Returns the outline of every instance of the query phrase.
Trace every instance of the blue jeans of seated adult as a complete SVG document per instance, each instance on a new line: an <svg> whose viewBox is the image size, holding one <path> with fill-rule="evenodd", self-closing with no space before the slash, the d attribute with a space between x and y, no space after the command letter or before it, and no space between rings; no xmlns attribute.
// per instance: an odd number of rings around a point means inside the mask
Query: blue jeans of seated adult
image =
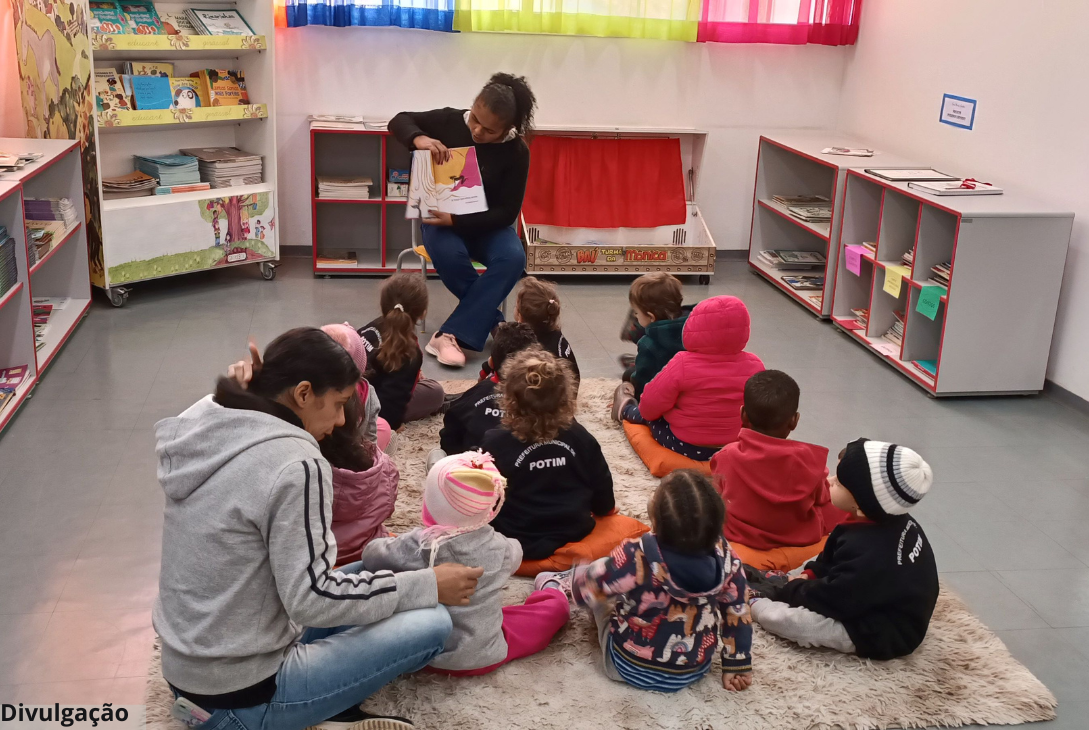
<svg viewBox="0 0 1089 730"><path fill-rule="evenodd" d="M277 689L270 703L242 709L213 711L210 720L200 726L198 730L299 730L319 723L363 701L400 675L420 670L442 651L452 628L451 619L445 607L440 605L435 608L406 611L369 625L305 630L298 643L290 649L277 675ZM342 572L355 573L363 569L362 562L343 567Z"/></svg>
<svg viewBox="0 0 1089 730"><path fill-rule="evenodd" d="M522 276L526 263L525 251L513 226L483 233L465 233L451 227L422 225L424 246L443 284L459 300L459 304L438 331L453 335L467 348L477 351L482 350L492 329L503 320L503 315L498 309ZM471 261L477 261L486 267L485 274L478 274Z"/></svg>

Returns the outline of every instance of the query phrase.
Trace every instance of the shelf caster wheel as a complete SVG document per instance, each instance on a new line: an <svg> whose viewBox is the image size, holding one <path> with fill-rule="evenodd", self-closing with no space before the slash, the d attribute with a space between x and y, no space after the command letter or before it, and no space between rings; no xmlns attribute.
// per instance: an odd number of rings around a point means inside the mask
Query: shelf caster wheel
<svg viewBox="0 0 1089 730"><path fill-rule="evenodd" d="M129 290L122 287L115 287L105 290L111 304L117 308L123 307L127 303L129 296Z"/></svg>
<svg viewBox="0 0 1089 730"><path fill-rule="evenodd" d="M710 276L705 274L699 275L698 280L699 285L710 285Z"/></svg>
<svg viewBox="0 0 1089 730"><path fill-rule="evenodd" d="M261 276L268 282L276 278L276 266L268 262L260 263Z"/></svg>

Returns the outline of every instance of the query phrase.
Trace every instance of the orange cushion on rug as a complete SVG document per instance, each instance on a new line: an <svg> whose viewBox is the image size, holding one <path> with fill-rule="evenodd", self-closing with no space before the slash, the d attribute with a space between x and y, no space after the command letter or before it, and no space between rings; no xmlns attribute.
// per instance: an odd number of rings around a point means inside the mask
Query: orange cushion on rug
<svg viewBox="0 0 1089 730"><path fill-rule="evenodd" d="M624 540L637 538L650 531L650 527L635 519L621 514L615 514L602 517L594 517L596 524L592 532L584 539L564 545L548 558L534 561L523 561L515 574L520 576L533 577L544 571L561 571L569 569L576 564L589 562L606 556Z"/></svg>
<svg viewBox="0 0 1089 730"><path fill-rule="evenodd" d="M827 535L817 543L808 546L796 547L781 547L763 551L749 548L736 542L731 541L730 546L742 562L760 570L772 570L789 571L797 568L820 553L824 549Z"/></svg>
<svg viewBox="0 0 1089 730"><path fill-rule="evenodd" d="M658 443L651 433L649 426L630 423L625 421L622 425L625 433L633 449L655 477L663 477L678 469L694 469L710 477L711 473L710 461L703 462L694 460L677 453Z"/></svg>

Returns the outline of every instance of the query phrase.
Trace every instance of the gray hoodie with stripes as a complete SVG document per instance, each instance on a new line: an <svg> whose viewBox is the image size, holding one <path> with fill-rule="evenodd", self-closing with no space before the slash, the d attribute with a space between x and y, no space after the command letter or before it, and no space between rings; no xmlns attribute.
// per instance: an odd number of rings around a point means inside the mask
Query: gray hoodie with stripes
<svg viewBox="0 0 1089 730"><path fill-rule="evenodd" d="M159 595L153 610L153 626L162 639L163 676L173 685L193 694L223 694L249 687L275 674L303 628L371 624L397 612L437 606L437 583L432 570L346 574L333 569L337 550L331 527L332 486L330 468L310 433L265 412L221 408L209 396L179 415L156 423L158 478L166 494Z"/></svg>

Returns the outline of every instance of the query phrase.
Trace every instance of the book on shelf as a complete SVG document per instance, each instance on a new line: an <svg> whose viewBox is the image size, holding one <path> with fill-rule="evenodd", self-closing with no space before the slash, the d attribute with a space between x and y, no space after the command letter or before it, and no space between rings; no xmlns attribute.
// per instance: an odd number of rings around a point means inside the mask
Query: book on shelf
<svg viewBox="0 0 1089 730"><path fill-rule="evenodd" d="M173 102L171 87L171 81L168 77L158 76L122 75L122 81L126 88L131 90L131 96L135 109L142 110L170 109Z"/></svg>
<svg viewBox="0 0 1089 730"><path fill-rule="evenodd" d="M767 266L780 270L806 270L825 265L824 255L817 252L781 250L763 250L758 255L759 260Z"/></svg>
<svg viewBox="0 0 1089 730"><path fill-rule="evenodd" d="M369 117L364 117L363 123L365 128L370 131L387 131L388 127L389 119L385 118Z"/></svg>
<svg viewBox="0 0 1089 730"><path fill-rule="evenodd" d="M408 184L410 181L410 170L404 169L390 168L388 171L388 182Z"/></svg>
<svg viewBox="0 0 1089 730"><path fill-rule="evenodd" d="M318 176L318 199L371 200L370 189L374 181L368 177L352 177Z"/></svg>
<svg viewBox="0 0 1089 730"><path fill-rule="evenodd" d="M862 246L873 256L876 255L876 242L862 242Z"/></svg>
<svg viewBox="0 0 1089 730"><path fill-rule="evenodd" d="M831 206L809 205L811 206L789 206L788 211L791 215L805 222L818 222L831 221Z"/></svg>
<svg viewBox="0 0 1089 730"><path fill-rule="evenodd" d="M856 320L861 326L864 331L868 326L869 308L854 308L850 310L854 315Z"/></svg>
<svg viewBox="0 0 1089 730"><path fill-rule="evenodd" d="M311 129L348 130L365 129L363 117L354 115L312 114L309 118Z"/></svg>
<svg viewBox="0 0 1089 730"><path fill-rule="evenodd" d="M157 186L154 190L154 195L165 195L179 193L196 192L209 190L212 187L206 182L195 183L169 186Z"/></svg>
<svg viewBox="0 0 1089 730"><path fill-rule="evenodd" d="M230 8L188 8L186 13L193 26L198 29L200 35L224 35L247 36L256 35L238 10Z"/></svg>
<svg viewBox="0 0 1089 730"><path fill-rule="evenodd" d="M28 249L28 261L32 265L43 259L62 238L66 230L64 223L56 220L48 221L31 221L27 220L26 226Z"/></svg>
<svg viewBox="0 0 1089 730"><path fill-rule="evenodd" d="M784 282L793 289L798 291L823 290L824 286L824 274L799 274L797 275L785 275L780 277Z"/></svg>
<svg viewBox="0 0 1089 730"><path fill-rule="evenodd" d="M160 76L168 78L172 77L174 73L174 64L169 62L138 62L126 61L123 66L123 73L128 75L149 76Z"/></svg>
<svg viewBox="0 0 1089 730"><path fill-rule="evenodd" d="M863 171L869 174L882 179L895 182L906 182L913 181L917 182L930 181L947 181L960 180L955 176L946 174L931 168L868 168Z"/></svg>
<svg viewBox="0 0 1089 730"><path fill-rule="evenodd" d="M339 266L354 266L358 264L357 259L353 253L348 257L330 257L319 254L317 260L318 265Z"/></svg>
<svg viewBox="0 0 1089 730"><path fill-rule="evenodd" d="M408 195L408 183L399 183L389 182L387 185L387 198L402 198L407 199Z"/></svg>
<svg viewBox="0 0 1089 730"><path fill-rule="evenodd" d="M94 79L96 98L96 111L127 110L132 108L129 94L125 91L121 75L111 68L109 69L95 69L95 75Z"/></svg>
<svg viewBox="0 0 1089 730"><path fill-rule="evenodd" d="M32 304L37 305L48 305L52 307L52 311L64 310L71 300L71 297L34 297L32 300Z"/></svg>
<svg viewBox="0 0 1089 730"><path fill-rule="evenodd" d="M17 366L0 369L0 388L17 388L24 380L29 370L28 365Z"/></svg>
<svg viewBox="0 0 1089 730"><path fill-rule="evenodd" d="M74 225L77 221L77 209L68 198L53 199L49 198L24 198L24 217L29 221L62 221L65 229Z"/></svg>
<svg viewBox="0 0 1089 730"><path fill-rule="evenodd" d="M200 100L200 105L204 107L221 106L232 106L250 104L243 71L215 69L202 69L189 75L197 81L197 93Z"/></svg>
<svg viewBox="0 0 1089 730"><path fill-rule="evenodd" d="M912 269L914 260L914 249L909 249L901 256L901 264L909 269Z"/></svg>
<svg viewBox="0 0 1089 730"><path fill-rule="evenodd" d="M894 311L894 322L890 328L884 333L883 338L898 346L902 345L902 341L904 329L904 313L900 311Z"/></svg>
<svg viewBox="0 0 1089 730"><path fill-rule="evenodd" d="M475 147L449 148L450 158L442 164L434 161L429 150L417 150L413 152L406 218L427 218L432 211L461 215L482 212L488 209Z"/></svg>
<svg viewBox="0 0 1089 730"><path fill-rule="evenodd" d="M159 186L172 186L199 183L200 179L197 159L187 155L176 154L157 156L134 156L134 168L156 179Z"/></svg>
<svg viewBox="0 0 1089 730"><path fill-rule="evenodd" d="M819 294L811 294L807 297L812 304L819 309L823 307L823 293Z"/></svg>
<svg viewBox="0 0 1089 730"><path fill-rule="evenodd" d="M195 26L185 11L165 11L159 14L162 25L162 32L168 35L189 36L202 34Z"/></svg>
<svg viewBox="0 0 1089 730"><path fill-rule="evenodd" d="M245 152L236 147L208 147L206 148L189 148L180 150L181 154L195 157L198 161L198 166L201 180L210 184L212 188L221 188L244 185L260 184L263 179L263 156Z"/></svg>
<svg viewBox="0 0 1089 730"><path fill-rule="evenodd" d="M18 283L18 274L16 252L16 240L8 235L6 227L0 225L0 297L5 294Z"/></svg>
<svg viewBox="0 0 1089 730"><path fill-rule="evenodd" d="M0 172L14 172L43 157L43 153L23 153L7 152L0 149Z"/></svg>
<svg viewBox="0 0 1089 730"><path fill-rule="evenodd" d="M157 184L156 179L141 171L135 171L126 175L102 179L103 195L105 199L117 199L141 197L153 194Z"/></svg>
<svg viewBox="0 0 1089 730"><path fill-rule="evenodd" d="M921 182L909 182L907 187L936 196L959 196L1003 194L1003 189L988 183L977 181L973 179L956 179L949 181Z"/></svg>
<svg viewBox="0 0 1089 730"><path fill-rule="evenodd" d="M852 148L833 146L822 149L822 154L831 155L861 157L872 157L875 152L873 149L863 148Z"/></svg>
<svg viewBox="0 0 1089 730"><path fill-rule="evenodd" d="M88 4L91 16L89 20L89 32L110 35L124 35L133 34L129 26L129 22L119 4L116 0L90 0Z"/></svg>
<svg viewBox="0 0 1089 730"><path fill-rule="evenodd" d="M200 82L196 79L189 77L184 78L169 78L171 93L171 109L198 108L202 105L199 94L199 88Z"/></svg>
<svg viewBox="0 0 1089 730"><path fill-rule="evenodd" d="M131 33L137 35L154 35L161 34L161 21L152 0L120 0L119 5L126 18Z"/></svg>
<svg viewBox="0 0 1089 730"><path fill-rule="evenodd" d="M932 380L936 378L936 374L937 364L936 360L915 360L910 362L913 367L928 377Z"/></svg>
<svg viewBox="0 0 1089 730"><path fill-rule="evenodd" d="M931 270L933 275L929 280L933 283L944 287L949 288L951 273L951 262L944 262L934 266Z"/></svg>
<svg viewBox="0 0 1089 730"><path fill-rule="evenodd" d="M793 196L781 195L773 195L772 200L777 203L786 206L831 206L830 200L826 196L816 195L797 195Z"/></svg>

